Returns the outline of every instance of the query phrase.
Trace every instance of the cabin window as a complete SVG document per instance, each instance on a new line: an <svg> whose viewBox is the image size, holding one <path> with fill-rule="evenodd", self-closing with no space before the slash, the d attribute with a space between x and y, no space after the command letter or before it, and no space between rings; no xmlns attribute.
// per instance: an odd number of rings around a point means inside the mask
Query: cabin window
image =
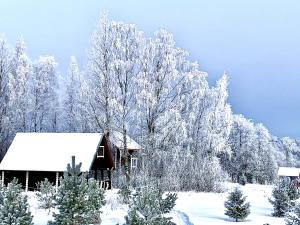
<svg viewBox="0 0 300 225"><path fill-rule="evenodd" d="M100 146L97 152L97 158L104 158L104 146Z"/></svg>
<svg viewBox="0 0 300 225"><path fill-rule="evenodd" d="M138 159L137 158L133 158L132 156L131 161L131 169L137 168L137 163Z"/></svg>

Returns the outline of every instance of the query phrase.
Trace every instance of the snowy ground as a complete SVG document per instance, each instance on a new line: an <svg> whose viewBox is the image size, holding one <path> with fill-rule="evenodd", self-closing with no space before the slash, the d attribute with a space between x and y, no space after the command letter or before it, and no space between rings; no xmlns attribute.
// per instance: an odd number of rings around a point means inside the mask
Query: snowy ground
<svg viewBox="0 0 300 225"><path fill-rule="evenodd" d="M178 225L221 225L236 224L225 215L224 214L224 202L228 196L228 192L238 185L234 184L228 185L228 191L224 193L206 193L184 192L178 193L178 199L175 207L170 216L172 216L174 222ZM246 221L237 224L256 225L261 225L268 223L271 225L284 225L284 218L276 218L271 216L272 211L272 207L267 198L270 197L272 188L271 186L247 184L246 186L241 186L243 193L248 196L247 200L251 203L251 213ZM124 216L126 215L127 207L119 203L119 198L117 195L117 190L106 191L107 204L102 210L102 225L109 225L124 224ZM34 213L34 225L46 225L48 220L51 219L51 212L49 216L46 211L39 209L33 193L29 193L29 201L33 215Z"/></svg>

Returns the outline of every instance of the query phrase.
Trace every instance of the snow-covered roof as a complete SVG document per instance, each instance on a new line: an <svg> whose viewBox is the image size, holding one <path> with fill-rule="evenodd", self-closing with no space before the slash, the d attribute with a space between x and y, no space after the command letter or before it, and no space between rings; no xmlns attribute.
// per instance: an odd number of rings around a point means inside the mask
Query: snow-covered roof
<svg viewBox="0 0 300 225"><path fill-rule="evenodd" d="M97 133L17 133L12 143L2 161L0 165L0 170L40 171L65 171L67 164L71 162L71 157L75 155L77 163L82 162L82 171L89 171L91 165L99 143L102 140L103 134ZM122 134L115 132L111 137L111 143L120 148L122 148L123 144L121 140ZM127 145L129 150L137 150L141 149L140 145L138 144L127 135Z"/></svg>
<svg viewBox="0 0 300 225"><path fill-rule="evenodd" d="M279 167L278 172L278 176L283 176L294 177L298 177L300 174L300 168L288 167Z"/></svg>
<svg viewBox="0 0 300 225"><path fill-rule="evenodd" d="M112 143L120 149L124 148L123 147L123 134L119 132L113 132L111 136L110 134L110 139ZM127 135L127 149L130 150L140 150L141 148L141 146L131 138Z"/></svg>
<svg viewBox="0 0 300 225"><path fill-rule="evenodd" d="M82 171L88 171L90 167L99 143L102 139L103 134L97 133L17 133L13 141L0 165L0 170L10 170L33 171L65 171L68 163L71 163L71 158L74 154L77 163L82 162Z"/></svg>

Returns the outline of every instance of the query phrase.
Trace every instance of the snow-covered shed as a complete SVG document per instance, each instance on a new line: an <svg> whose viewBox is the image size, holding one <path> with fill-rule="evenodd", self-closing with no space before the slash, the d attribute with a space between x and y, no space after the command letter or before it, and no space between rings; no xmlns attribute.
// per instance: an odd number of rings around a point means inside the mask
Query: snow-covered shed
<svg viewBox="0 0 300 225"><path fill-rule="evenodd" d="M300 168L290 167L279 167L278 170L278 177L283 177L298 178L300 175Z"/></svg>
<svg viewBox="0 0 300 225"><path fill-rule="evenodd" d="M104 182L107 188L111 188L111 173L120 162L121 150L123 146L121 139L121 135L117 133L110 135L110 144L109 146L104 134L96 133L17 133L5 156L0 164L1 178L2 184L9 183L15 176L24 187L25 191L35 189L37 182L47 178L58 186L59 178L66 169L67 164L71 162L71 157L75 155L77 163L82 162L81 171L89 173L90 178L91 176ZM131 153L141 149L140 145L127 136L127 141L128 151Z"/></svg>

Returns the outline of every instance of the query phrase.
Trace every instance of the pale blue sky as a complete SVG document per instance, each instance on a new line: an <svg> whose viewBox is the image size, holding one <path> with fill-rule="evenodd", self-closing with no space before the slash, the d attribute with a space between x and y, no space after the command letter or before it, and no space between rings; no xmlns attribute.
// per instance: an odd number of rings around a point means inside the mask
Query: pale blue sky
<svg viewBox="0 0 300 225"><path fill-rule="evenodd" d="M136 24L149 36L156 30L162 27L173 32L178 46L189 51L192 59L198 61L201 69L209 73L209 79L212 84L221 76L223 71L227 71L231 77L229 90L231 94L229 100L235 113L241 113L255 122L263 122L274 135L300 138L300 40L300 2L296 0L281 1L277 0L218 0L195 1L155 0L148 1L136 0L112 0L107 1L85 0L0 0L0 33L4 33L11 45L21 33L27 44L30 57L34 58L44 54L54 55L59 63L59 71L65 74L70 55L75 55L83 67L85 65L89 39L100 13L104 9L109 10L110 18Z"/></svg>

